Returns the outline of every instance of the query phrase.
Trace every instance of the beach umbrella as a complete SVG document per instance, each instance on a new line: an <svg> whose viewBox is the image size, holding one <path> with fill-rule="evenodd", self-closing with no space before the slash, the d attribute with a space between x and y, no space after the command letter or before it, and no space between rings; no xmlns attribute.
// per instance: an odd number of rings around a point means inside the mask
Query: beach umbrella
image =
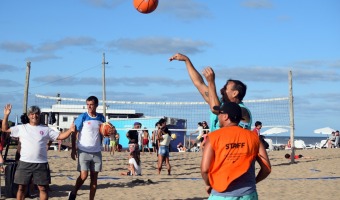
<svg viewBox="0 0 340 200"><path fill-rule="evenodd" d="M278 134L288 132L288 129L286 129L278 127L273 127L275 128L271 128L267 130L260 134L263 135L267 135ZM277 137L276 139L276 145L277 143Z"/></svg>
<svg viewBox="0 0 340 200"><path fill-rule="evenodd" d="M286 129L278 127L273 127L275 128L271 128L267 130L260 134L263 135L269 135L283 133L288 132L288 129Z"/></svg>
<svg viewBox="0 0 340 200"><path fill-rule="evenodd" d="M325 127L323 128L322 128L314 130L314 133L319 134L329 134L327 135L331 134L333 134L331 133L337 131L329 127Z"/></svg>

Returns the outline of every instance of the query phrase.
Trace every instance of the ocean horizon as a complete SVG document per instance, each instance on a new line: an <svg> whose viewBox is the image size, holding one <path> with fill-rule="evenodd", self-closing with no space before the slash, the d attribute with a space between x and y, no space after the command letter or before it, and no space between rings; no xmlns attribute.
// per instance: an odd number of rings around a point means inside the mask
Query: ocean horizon
<svg viewBox="0 0 340 200"><path fill-rule="evenodd" d="M328 138L328 135L323 135L325 136L317 136L319 137L311 136L294 136L294 140L295 139L303 140L304 141L306 145L310 144L314 145L321 142L321 140L324 140ZM287 144L288 139L289 141L290 136L265 136L265 138L272 139L274 145L275 144Z"/></svg>

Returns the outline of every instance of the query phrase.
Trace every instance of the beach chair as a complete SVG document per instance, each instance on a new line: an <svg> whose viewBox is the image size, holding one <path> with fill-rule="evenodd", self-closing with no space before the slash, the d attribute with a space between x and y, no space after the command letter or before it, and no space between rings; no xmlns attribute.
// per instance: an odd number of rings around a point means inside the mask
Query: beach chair
<svg viewBox="0 0 340 200"><path fill-rule="evenodd" d="M306 146L304 141L302 140L295 140L294 143L295 149L306 149Z"/></svg>
<svg viewBox="0 0 340 200"><path fill-rule="evenodd" d="M321 140L321 142L320 143L316 143L315 146L316 150L317 149L327 148L328 147L327 142L328 144L328 139L324 139L326 140Z"/></svg>
<svg viewBox="0 0 340 200"><path fill-rule="evenodd" d="M272 139L265 138L264 140L269 144L269 148L266 150L270 151L273 151L274 149L274 148L273 144Z"/></svg>
<svg viewBox="0 0 340 200"><path fill-rule="evenodd" d="M295 149L312 149L316 147L314 146L307 145L309 146L307 146L303 140L294 140L294 145ZM291 148L286 146L285 149L286 150L291 150Z"/></svg>

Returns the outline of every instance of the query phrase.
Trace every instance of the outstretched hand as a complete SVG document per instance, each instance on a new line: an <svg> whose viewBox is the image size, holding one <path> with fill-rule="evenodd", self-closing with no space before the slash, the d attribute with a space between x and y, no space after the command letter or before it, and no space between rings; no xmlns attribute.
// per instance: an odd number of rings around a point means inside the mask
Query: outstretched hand
<svg viewBox="0 0 340 200"><path fill-rule="evenodd" d="M6 104L4 108L4 115L9 115L11 113L12 105L10 104Z"/></svg>
<svg viewBox="0 0 340 200"><path fill-rule="evenodd" d="M210 67L206 67L203 71L202 73L206 79L208 83L209 82L214 82L215 80L215 74L212 68Z"/></svg>
<svg viewBox="0 0 340 200"><path fill-rule="evenodd" d="M184 61L188 60L188 57L182 54L178 53L174 54L173 56L169 58L169 61L177 60L180 61Z"/></svg>

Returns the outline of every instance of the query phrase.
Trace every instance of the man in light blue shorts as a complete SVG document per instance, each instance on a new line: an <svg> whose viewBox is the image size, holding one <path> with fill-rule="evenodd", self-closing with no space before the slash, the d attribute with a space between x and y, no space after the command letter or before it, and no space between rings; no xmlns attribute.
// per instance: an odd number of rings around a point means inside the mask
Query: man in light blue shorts
<svg viewBox="0 0 340 200"><path fill-rule="evenodd" d="M96 110L98 106L98 98L94 96L89 96L86 101L88 111L78 116L74 122L77 130L77 134L72 134L72 149L71 156L74 161L78 156L78 164L77 168L80 174L76 181L75 187L69 194L68 200L75 200L78 191L88 177L88 172L90 171L91 180L90 183L90 190L89 199L94 200L97 186L98 173L102 170L102 161L101 146L102 137L99 131L100 124L105 123L105 117L101 114L97 113Z"/></svg>

